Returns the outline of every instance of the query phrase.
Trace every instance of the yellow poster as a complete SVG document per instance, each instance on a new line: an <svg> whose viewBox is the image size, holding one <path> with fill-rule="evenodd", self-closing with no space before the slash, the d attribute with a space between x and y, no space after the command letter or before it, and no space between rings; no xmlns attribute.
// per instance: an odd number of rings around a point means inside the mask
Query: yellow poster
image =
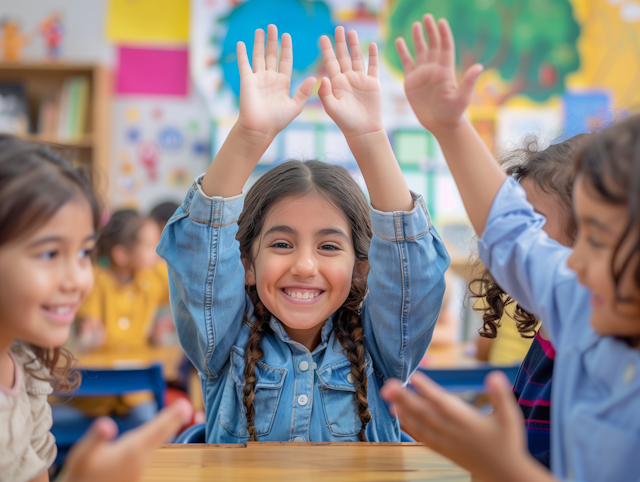
<svg viewBox="0 0 640 482"><path fill-rule="evenodd" d="M187 43L189 36L189 0L109 0L106 33L108 39L116 43L130 42L153 43Z"/></svg>

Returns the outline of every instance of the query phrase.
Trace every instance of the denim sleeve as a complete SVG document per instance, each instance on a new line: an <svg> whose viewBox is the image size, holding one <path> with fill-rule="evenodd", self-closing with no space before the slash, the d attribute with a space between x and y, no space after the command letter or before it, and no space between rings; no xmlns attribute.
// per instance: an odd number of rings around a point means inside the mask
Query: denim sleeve
<svg viewBox="0 0 640 482"><path fill-rule="evenodd" d="M431 223L430 217L422 197L412 193L415 202L413 211L386 213L371 209L373 236L369 253L370 271L368 277L368 295L362 309L362 320L367 348L371 354L377 369L385 379L397 378L405 383L418 366L430 343L434 327L440 312L445 289L444 273L448 267L450 259L442 241Z"/></svg>
<svg viewBox="0 0 640 482"><path fill-rule="evenodd" d="M159 255L166 260L169 269L170 301L179 339L187 355L196 368L207 377L216 377L228 359L231 348L241 327L247 301L244 286L244 269L240 259L239 244L236 240L238 215L242 212L244 197L240 195L230 198L208 197L201 191L201 175L189 191L182 205L170 220L164 230L157 250Z"/></svg>
<svg viewBox="0 0 640 482"><path fill-rule="evenodd" d="M517 301L521 306L541 319L550 335L552 343L557 346L563 343L562 336L566 332L569 337L576 337L588 326L589 292L579 285L576 274L568 268L567 263L571 250L548 237L542 229L546 218L534 212L533 208L526 200L526 193L515 180L508 178L503 185L494 200L482 237L479 242L479 255L500 287Z"/></svg>

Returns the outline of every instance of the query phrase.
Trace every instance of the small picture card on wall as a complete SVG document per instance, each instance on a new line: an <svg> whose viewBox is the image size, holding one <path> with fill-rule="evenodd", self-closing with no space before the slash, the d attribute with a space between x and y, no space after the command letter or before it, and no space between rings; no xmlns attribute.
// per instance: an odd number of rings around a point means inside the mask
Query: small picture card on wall
<svg viewBox="0 0 640 482"><path fill-rule="evenodd" d="M118 48L118 65L116 83L116 90L118 94L133 94L186 96L188 92L188 50L184 48L150 48L128 47L123 46Z"/></svg>

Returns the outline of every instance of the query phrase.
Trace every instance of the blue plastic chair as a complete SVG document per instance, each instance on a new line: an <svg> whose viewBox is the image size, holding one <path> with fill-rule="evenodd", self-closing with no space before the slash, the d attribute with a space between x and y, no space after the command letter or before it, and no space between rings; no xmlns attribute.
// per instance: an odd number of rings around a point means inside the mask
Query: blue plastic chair
<svg viewBox="0 0 640 482"><path fill-rule="evenodd" d="M205 424L201 423L202 424L197 424L190 427L185 430L176 438L175 443L183 444L194 443L206 443L206 439Z"/></svg>
<svg viewBox="0 0 640 482"><path fill-rule="evenodd" d="M70 397L115 396L143 390L147 390L153 393L159 411L164 405L164 393L167 386L162 374L162 367L159 363L147 368L133 369L86 369L80 370L82 377L81 385L71 393L56 393L56 395L63 398ZM84 417L76 421L53 424L51 431L55 438L58 449L58 455L56 459L56 466L61 465L69 448L81 437L94 420ZM138 425L124 418L114 417L120 432L134 428Z"/></svg>
<svg viewBox="0 0 640 482"><path fill-rule="evenodd" d="M512 366L504 367L489 365L481 365L477 367L449 369L430 369L420 368L418 369L447 390L454 393L486 393L486 388L484 384L484 380L487 374L496 370L504 372L513 384L520 368L520 364Z"/></svg>

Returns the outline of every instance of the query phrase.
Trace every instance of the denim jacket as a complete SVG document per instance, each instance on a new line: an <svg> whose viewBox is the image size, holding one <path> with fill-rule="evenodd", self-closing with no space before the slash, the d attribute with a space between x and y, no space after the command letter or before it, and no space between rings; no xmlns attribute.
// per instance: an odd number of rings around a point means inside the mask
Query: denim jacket
<svg viewBox="0 0 640 482"><path fill-rule="evenodd" d="M201 190L199 177L164 230L157 252L169 263L171 305L180 341L187 355L198 370L201 378L207 416L206 431L208 443L242 443L248 440L242 391L244 383L244 350L250 331L242 318L252 319L253 306L245 292L245 275L236 238L238 217L243 208L243 194L231 198L207 197ZM444 274L450 259L432 224L423 199L414 194L415 206L411 212L384 213L370 209L374 234L369 253L368 295L360 311L365 337L369 408L372 418L365 431L370 442L396 442L400 440L400 426L378 394L386 378L394 377L406 382L418 365L429 345L441 305L445 287ZM305 346L290 339L280 322L272 317L269 331L262 340L263 359L256 365L255 413L254 421L259 441L356 441L361 426L350 376L350 364L333 332L333 314L321 329L321 343L311 353Z"/></svg>
<svg viewBox="0 0 640 482"><path fill-rule="evenodd" d="M554 424L551 433L551 468L554 475L564 480L587 482L640 481L640 465L637 458L640 451L640 351L618 337L598 335L591 326L591 293L579 283L576 273L568 268L567 263L571 250L550 239L542 229L546 219L533 211L521 186L512 179L507 179L496 196L479 243L480 256L498 284L523 307L541 319L556 351L552 389L551 418Z"/></svg>

